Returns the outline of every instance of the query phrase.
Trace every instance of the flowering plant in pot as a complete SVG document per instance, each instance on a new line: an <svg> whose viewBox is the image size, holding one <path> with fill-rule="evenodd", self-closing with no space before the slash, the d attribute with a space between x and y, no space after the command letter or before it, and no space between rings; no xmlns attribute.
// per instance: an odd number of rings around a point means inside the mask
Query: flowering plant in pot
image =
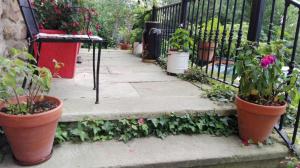
<svg viewBox="0 0 300 168"><path fill-rule="evenodd" d="M10 145L16 161L22 165L32 165L40 163L47 160L51 157L54 138L57 124L62 112L62 101L57 98L43 95L50 90L52 76L50 71L46 68L40 68L27 62L23 61L24 58L32 61L35 61L32 55L25 52L13 49L11 58L0 57L0 126L2 127ZM24 78L25 77L28 81L25 87L22 87ZM55 66L60 66L59 64Z"/></svg>
<svg viewBox="0 0 300 168"><path fill-rule="evenodd" d="M91 8L87 8L83 7L83 1L59 0L32 0L31 4L36 14L40 29L40 33L55 34L85 34L92 35L91 31L87 32L84 32L88 25L93 25L87 23L95 23L97 16L97 12ZM80 43L42 43L40 55L39 66L49 68L54 73L54 67L52 63L52 59L58 60L60 62L64 62L65 66L60 70L60 76L63 78L73 78L75 74L76 64L77 60L77 56L80 48ZM38 46L35 42L35 55L37 55Z"/></svg>
<svg viewBox="0 0 300 168"><path fill-rule="evenodd" d="M171 48L168 53L167 70L167 72L177 74L181 74L185 72L188 68L189 58L190 46L193 46L193 40L190 36L189 31L182 28L177 28L175 32L170 39L170 44Z"/></svg>
<svg viewBox="0 0 300 168"><path fill-rule="evenodd" d="M298 77L298 70L294 69L293 73L286 73L283 69L287 61L285 59L288 54L288 50L283 41L275 41L270 44L262 44L258 45L250 42L248 42L239 49L239 54L235 65L236 67L236 73L234 76L235 79L240 78L239 94L236 97L236 103L238 115L239 132L240 136L243 140L252 140L256 143L265 141L271 133L273 128L278 121L281 115L285 113L287 104L285 98L287 94L297 94L297 90L296 85Z"/></svg>

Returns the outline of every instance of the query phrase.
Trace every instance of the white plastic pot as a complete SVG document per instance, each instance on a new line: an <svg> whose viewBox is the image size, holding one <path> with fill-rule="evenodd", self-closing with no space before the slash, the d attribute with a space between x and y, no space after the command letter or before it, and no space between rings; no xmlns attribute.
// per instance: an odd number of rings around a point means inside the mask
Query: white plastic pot
<svg viewBox="0 0 300 168"><path fill-rule="evenodd" d="M185 52L169 51L168 55L167 66L167 72L177 74L182 74L188 69L189 57L189 52Z"/></svg>
<svg viewBox="0 0 300 168"><path fill-rule="evenodd" d="M133 53L135 55L141 55L142 53L143 48L142 44L138 42L134 42Z"/></svg>

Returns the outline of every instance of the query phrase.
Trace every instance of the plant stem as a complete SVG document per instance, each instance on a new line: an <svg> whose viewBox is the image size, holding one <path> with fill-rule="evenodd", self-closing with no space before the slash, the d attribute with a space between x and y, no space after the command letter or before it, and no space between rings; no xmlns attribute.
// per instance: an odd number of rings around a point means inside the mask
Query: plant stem
<svg viewBox="0 0 300 168"><path fill-rule="evenodd" d="M15 95L17 102L19 110L21 113L20 101L17 93L15 89L14 88L12 89Z"/></svg>

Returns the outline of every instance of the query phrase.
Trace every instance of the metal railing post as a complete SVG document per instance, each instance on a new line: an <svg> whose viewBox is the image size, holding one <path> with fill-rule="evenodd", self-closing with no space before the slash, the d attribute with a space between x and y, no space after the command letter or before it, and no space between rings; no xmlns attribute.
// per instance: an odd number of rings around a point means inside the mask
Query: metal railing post
<svg viewBox="0 0 300 168"><path fill-rule="evenodd" d="M182 24L185 29L187 25L187 19L188 5L189 0L182 0L181 13L180 20L180 24Z"/></svg>
<svg viewBox="0 0 300 168"><path fill-rule="evenodd" d="M157 21L157 8L158 10L157 6L154 5L152 9L152 16L151 20L153 21Z"/></svg>
<svg viewBox="0 0 300 168"><path fill-rule="evenodd" d="M266 0L252 0L252 5L251 12L250 23L248 33L248 40L253 41L259 42L261 32L262 28L263 17L265 8Z"/></svg>

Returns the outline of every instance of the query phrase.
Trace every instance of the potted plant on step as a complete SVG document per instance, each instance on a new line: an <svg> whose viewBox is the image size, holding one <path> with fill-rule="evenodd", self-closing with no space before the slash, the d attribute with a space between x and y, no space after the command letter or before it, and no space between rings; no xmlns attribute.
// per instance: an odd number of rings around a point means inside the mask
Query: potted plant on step
<svg viewBox="0 0 300 168"><path fill-rule="evenodd" d="M14 157L18 164L25 165L34 165L48 160L51 156L53 143L57 125L62 113L63 102L57 98L43 95L50 90L52 76L50 71L46 68L41 68L23 61L24 57L34 62L34 57L24 51L12 50L13 56L9 59L4 57L0 57L0 125L3 129L12 150ZM27 83L23 90L22 86L22 85L25 76Z"/></svg>
<svg viewBox="0 0 300 168"><path fill-rule="evenodd" d="M256 143L265 141L271 133L273 128L280 118L285 112L287 104L285 100L286 95L288 94L292 95L298 92L296 86L298 75L299 72L295 69L292 74L289 74L282 69L287 61L285 59L288 53L288 52L283 41L276 41L269 44L262 44L258 45L249 42L239 49L239 54L235 65L236 67L236 72L234 79L240 78L239 81L240 83L239 92L236 98L236 104L238 115L239 136L244 140L251 140Z"/></svg>
<svg viewBox="0 0 300 168"><path fill-rule="evenodd" d="M178 74L182 74L188 69L189 59L190 46L193 46L193 41L191 37L189 35L189 31L182 28L178 28L175 32L170 39L170 44L171 48L168 53L167 68L167 72L169 73Z"/></svg>

